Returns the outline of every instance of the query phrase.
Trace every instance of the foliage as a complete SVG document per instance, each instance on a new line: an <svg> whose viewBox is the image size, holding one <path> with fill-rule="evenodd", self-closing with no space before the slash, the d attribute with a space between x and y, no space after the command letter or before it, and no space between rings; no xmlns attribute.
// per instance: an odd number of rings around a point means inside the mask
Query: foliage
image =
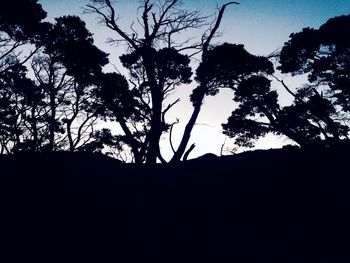
<svg viewBox="0 0 350 263"><path fill-rule="evenodd" d="M350 77L349 73L350 65L350 36L349 38L350 15L331 18L318 29L312 29L306 28L301 32L290 35L290 40L286 42L281 52L279 69L284 73L300 74L307 73L310 84L319 89L323 88L326 92L327 98L331 99L335 105L341 106L342 110L350 112L350 96L349 83Z"/></svg>
<svg viewBox="0 0 350 263"><path fill-rule="evenodd" d="M294 93L281 81L283 86L294 98L292 105L281 107L278 101L276 92L270 90L270 84L265 77L257 77L239 83L234 100L239 102L239 107L232 114L227 123L223 125L224 133L231 137L235 137L238 144L244 146L254 146L253 141L270 132L285 135L302 146L323 143L329 145L348 138L349 126L346 121L349 103L348 90L350 56L349 58L350 42L348 38L350 20L350 16L341 16L329 20L317 30L315 29L305 28L299 33L291 34L290 39L283 47L279 56L280 62L279 70L283 73L289 73L293 75L308 74L308 83ZM229 81L235 77L240 68L227 65L223 69L227 71L214 83L224 82L225 85L230 85ZM249 62L241 62L244 66Z"/></svg>
<svg viewBox="0 0 350 263"><path fill-rule="evenodd" d="M76 16L64 16L56 19L56 24L45 23L45 28L32 39L37 48L35 53L31 57L30 65L34 76L34 81L27 78L27 70L23 63L18 63L10 66L3 74L1 80L2 87L1 92L5 101L1 110L1 124L2 128L1 151L14 152L23 150L36 151L47 151L67 149L73 151L87 143L92 139L93 130L92 126L97 119L97 113L95 105L94 93L96 78L101 72L102 66L107 63L107 54L96 48L93 44L92 34L85 29L85 23Z"/></svg>
<svg viewBox="0 0 350 263"><path fill-rule="evenodd" d="M0 153L14 153L20 151L53 151L58 150L104 152L126 161L153 163L158 161L165 162L160 149L160 138L168 131L173 155L170 162L177 162L187 158L196 145L188 146L192 133L206 96L216 96L222 89L227 88L233 91L236 108L223 126L224 134L234 138L237 145L252 147L256 140L270 133L286 136L301 146L320 144L330 145L349 139L350 85L350 15L331 18L318 29L305 28L300 32L291 34L278 56L280 64L276 69L283 76L306 75L308 80L301 87L292 89L274 75L275 69L269 58L250 54L243 45L227 43L212 45L212 40L217 34L226 8L237 2L229 2L220 7L212 23L197 10L184 10L180 0L141 1L136 20L139 26L132 23L129 30L124 30L117 14L115 5L109 0L91 0L87 10L97 15L100 21L116 35L111 38L111 43L124 44L124 53L119 59L128 72L127 77L115 72L103 72L103 68L108 62L108 55L94 45L93 36L87 29L85 24L78 16L63 16L55 19L54 23L42 22L47 15L37 0L15 0L4 3L0 12ZM179 88L191 87L195 85L190 98L193 108L178 146L174 147L171 136L174 126L178 121L171 123L166 114L181 100L172 96ZM281 105L277 90L270 84L275 81L294 98L290 105ZM121 133L115 134L110 130L96 125L100 120L115 123ZM198 39L186 37L194 31L200 31ZM195 71L192 67L192 57L200 64Z"/></svg>
<svg viewBox="0 0 350 263"><path fill-rule="evenodd" d="M158 160L165 162L161 154L159 145L161 136L172 125L166 121L166 114L179 100L179 98L165 106L164 102L177 87L191 82L192 71L190 67L190 51L194 54L205 53L220 24L226 6L237 3L231 2L222 6L212 28L204 32L200 40L196 42L191 39L179 40L185 31L203 29L207 24L208 17L202 16L198 10L193 11L182 9L180 0L165 0L154 2L147 0L142 1L139 8L140 16L137 20L140 25L139 29L132 23L129 30L124 30L118 20L117 11L110 0L92 0L87 9L91 12L98 15L100 22L111 30L117 36L111 39L115 43L123 43L127 45L126 54L120 57L121 62L129 71L130 81L133 86L132 91L133 98L137 105L133 114L126 112L113 112L125 135L124 140L132 150L136 162L143 162L154 163ZM183 138L171 161L179 161L184 154L188 143L191 131L200 110L196 107L184 132ZM197 105L200 105L205 95L204 92Z"/></svg>
<svg viewBox="0 0 350 263"><path fill-rule="evenodd" d="M6 1L2 3L0 13L0 31L4 32L10 37L17 40L26 39L33 36L37 32L42 19L46 18L46 13L38 2L38 0L14 0L10 1Z"/></svg>

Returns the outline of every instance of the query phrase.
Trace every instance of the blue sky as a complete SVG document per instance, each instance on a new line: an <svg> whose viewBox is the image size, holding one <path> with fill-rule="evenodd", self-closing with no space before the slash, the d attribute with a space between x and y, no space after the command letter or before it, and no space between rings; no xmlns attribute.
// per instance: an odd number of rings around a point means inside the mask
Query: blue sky
<svg viewBox="0 0 350 263"><path fill-rule="evenodd" d="M247 50L253 54L266 55L282 47L291 33L300 31L303 27L318 27L332 17L346 14L350 14L350 0L241 0L239 5L232 5L226 11L221 27L222 36L214 40L218 43L227 42L244 44ZM207 98L202 111L198 120L198 124L193 131L191 144L195 142L197 146L193 152L192 157L198 156L207 152L219 153L221 146L225 139L221 132L221 125L227 118L234 107L232 100L232 93L225 91L218 96ZM122 47L112 47L104 42L107 38L113 36L113 32L97 24L95 15L83 14L83 8L89 0L39 0L43 7L48 13L49 21L54 17L70 14L80 15L82 19L86 21L88 28L94 35L96 45L106 52L111 53L110 60L119 70L123 70L118 62L118 57L123 51ZM169 116L173 120L179 118L181 122L174 131L174 141L179 140L183 128L191 112L191 105L188 101L188 96L192 90L186 89L175 95L181 97L182 101ZM138 0L120 0L115 3L116 10L121 16L120 22L126 30L136 15L136 7L140 4ZM212 14L216 9L227 1L206 0L196 1L183 0L184 7L191 9L201 9L204 14ZM277 147L290 142L282 137L269 136L257 142L257 148L266 148ZM170 156L167 151L169 147L167 138L163 138L164 156ZM227 140L228 147L233 147L232 141ZM294 80L290 80L291 85L299 85ZM281 99L287 99L283 94L281 94Z"/></svg>
<svg viewBox="0 0 350 263"><path fill-rule="evenodd" d="M350 0L334 0L330 1L322 0L241 0L239 6L232 6L227 9L221 28L224 32L222 40L230 42L237 42L245 44L249 51L264 54L268 53L281 46L287 39L290 33L298 31L304 27L318 27L328 19L335 16L350 13ZM96 25L93 15L82 15L83 8L88 2L88 0L38 0L47 12L50 18L66 14L78 14L86 21L90 30L95 33L97 40L109 37L101 34L103 30ZM122 23L129 24L131 18L136 17L136 12L135 7L138 6L139 0L118 0L115 5L120 12ZM216 10L216 6L224 4L226 1L207 0L195 1L184 0L184 6L193 9L201 9L206 14L211 14Z"/></svg>

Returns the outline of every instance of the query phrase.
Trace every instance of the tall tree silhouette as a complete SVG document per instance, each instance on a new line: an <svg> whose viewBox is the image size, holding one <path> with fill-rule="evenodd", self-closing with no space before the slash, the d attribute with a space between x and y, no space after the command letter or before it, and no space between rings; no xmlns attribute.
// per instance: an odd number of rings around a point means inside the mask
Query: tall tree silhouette
<svg viewBox="0 0 350 263"><path fill-rule="evenodd" d="M86 29L85 24L78 16L65 16L56 19L56 23L50 26L37 40L37 45L41 47L40 52L33 58L32 67L37 82L45 95L45 99L47 110L46 121L45 119L48 135L48 143L46 148L53 151L56 147L60 148L60 144L64 144L68 143L69 149L73 151L82 143L87 139L84 134L97 118L97 112L94 108L93 90L98 75L101 74L102 66L108 62L106 54L93 45L92 34ZM88 131L88 140L91 135Z"/></svg>
<svg viewBox="0 0 350 263"><path fill-rule="evenodd" d="M140 9L142 14L138 20L142 27L138 31L133 23L130 28L130 32L123 29L118 20L117 12L110 0L92 0L91 4L87 6L88 10L97 14L103 24L116 33L117 38L112 41L126 43L128 47L128 53L121 57L122 64L130 71L130 80L134 87L134 95L142 109L142 117L135 126L135 118L131 121L122 121L121 125L126 136L130 138L129 144L138 160L144 160L148 163L155 163L157 158L164 161L160 152L159 143L161 135L170 128L166 121L166 113L179 101L176 100L168 105L163 105L166 98L178 85L190 83L191 71L189 64L190 51L205 54L211 40L217 31L226 7L236 2L227 3L220 9L216 20L210 29L205 32L197 43L187 38L179 43L180 35L186 31L193 29L200 29L207 25L207 17L201 15L199 11L191 11L182 9L179 0L167 0L155 2L143 0ZM200 107L197 106L191 119L184 132L183 139L174 154L173 161L179 161L186 149L192 129L198 115ZM137 143L142 136L142 147ZM127 134L139 135L134 139ZM198 106L203 102L198 99Z"/></svg>
<svg viewBox="0 0 350 263"><path fill-rule="evenodd" d="M93 139L94 131L93 125L99 116L94 96L99 75L102 74L102 66L108 62L106 54L93 45L92 34L86 29L85 24L78 16L65 16L56 19L55 24L45 23L29 40L36 45L36 53L30 59L26 59L30 65L34 80L28 79L26 67L20 62L9 66L1 76L0 91L2 96L0 113L1 121L1 148L3 152L14 152L24 150L36 151L69 150L73 151L83 147Z"/></svg>
<svg viewBox="0 0 350 263"><path fill-rule="evenodd" d="M289 41L285 43L280 55L280 64L279 68L282 73L290 73L294 75L306 74L308 78L308 83L300 91L297 95L299 100L308 100L310 110L319 126L325 130L324 137L328 138L331 136L333 140L338 140L346 138L349 130L348 113L350 110L349 74L350 64L350 39L349 37L350 15L331 18L318 29L304 28L301 32L290 35Z"/></svg>
<svg viewBox="0 0 350 263"><path fill-rule="evenodd" d="M98 114L111 121L117 121L124 133L124 135L113 136L106 130L98 133L98 139L103 143L107 145L109 144L123 151L123 145L127 145L131 148L133 155L134 162L140 163L144 161L144 159L146 148L145 138L148 130L149 112L148 108L144 108L144 105L137 100L138 96L138 91L135 89L129 89L129 85L125 77L116 73L107 73L100 75L95 93Z"/></svg>
<svg viewBox="0 0 350 263"><path fill-rule="evenodd" d="M306 28L300 33L292 34L282 49L280 55L280 69L282 73L293 73L291 75L308 74L308 83L293 92L283 81L278 79L284 89L295 98L292 105L282 107L279 103L276 91L271 90L269 76L253 76L238 82L234 88L235 94L234 100L239 103L239 107L230 116L227 123L223 125L224 133L231 137L235 137L237 144L244 146L253 146L253 141L270 132L285 135L302 146L318 143L329 145L348 138L349 128L348 116L349 96L347 83L349 79L350 47L350 42L348 38L350 20L348 15L331 19L323 25L318 30ZM217 58L211 61L209 72L216 77L213 82L233 87L228 81L235 80L237 72L249 65L249 60L241 61L233 58L238 56L231 47L231 51L226 49L220 59L220 55L212 55ZM233 63L223 63L231 55ZM260 65L256 60L253 65ZM219 72L215 71L215 67L219 68ZM249 76L249 71L244 74ZM268 63L267 58L264 63Z"/></svg>
<svg viewBox="0 0 350 263"><path fill-rule="evenodd" d="M20 136L25 133L21 127L24 120L21 114L26 110L24 98L32 98L31 94L28 94L29 90L33 90L35 85L26 76L26 69L24 65L33 55L37 50L33 44L37 36L46 28L46 24L41 21L46 17L46 13L37 2L37 0L15 0L13 1L6 1L1 4L0 15L0 137L1 153L8 153L18 146L20 141Z"/></svg>
<svg viewBox="0 0 350 263"><path fill-rule="evenodd" d="M1 153L9 153L20 150L25 144L30 145L29 139L30 135L26 132L25 124L31 125L30 118L27 114L30 105L38 104L40 100L40 95L36 93L36 86L31 80L26 77L26 68L23 66L18 64L12 66L6 73L2 75L0 83L0 131Z"/></svg>
<svg viewBox="0 0 350 263"><path fill-rule="evenodd" d="M255 56L248 53L242 45L225 44L214 48L210 53L210 58L207 64L203 64L199 69L204 71L199 75L208 79L212 87L210 93L215 95L220 87L230 87L234 92L234 100L239 106L233 111L226 124L223 124L224 134L236 138L236 143L241 146L252 147L255 140L271 132L285 135L296 142L301 145L305 145L318 137L319 131L309 120L307 107L303 106L297 101L295 105L288 107L283 107L279 104L277 91L271 89L271 82L268 78L274 71L272 63L267 58Z"/></svg>

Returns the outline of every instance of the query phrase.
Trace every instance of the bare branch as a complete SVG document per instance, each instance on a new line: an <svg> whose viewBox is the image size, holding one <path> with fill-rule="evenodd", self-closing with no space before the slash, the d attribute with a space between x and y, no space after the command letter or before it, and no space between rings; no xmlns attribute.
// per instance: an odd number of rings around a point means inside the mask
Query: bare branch
<svg viewBox="0 0 350 263"><path fill-rule="evenodd" d="M223 150L227 140L227 139L226 137L220 149L220 156L223 156Z"/></svg>
<svg viewBox="0 0 350 263"><path fill-rule="evenodd" d="M181 101L180 100L179 97L177 100L167 106L167 107L162 113L162 121L165 122L165 116L168 111L176 104Z"/></svg>
<svg viewBox="0 0 350 263"><path fill-rule="evenodd" d="M0 60L4 58L10 54L18 47L24 45L24 43L19 42L15 42L11 48L5 52L0 56Z"/></svg>
<svg viewBox="0 0 350 263"><path fill-rule="evenodd" d="M32 51L31 52L28 56L21 61L17 63L16 63L13 65L11 65L6 68L1 70L0 73L1 74L9 70L17 65L22 65L26 63L40 48L41 47L38 47L36 48Z"/></svg>
<svg viewBox="0 0 350 263"><path fill-rule="evenodd" d="M192 152L196 145L194 144L192 144L189 149L185 152L183 159L183 161L187 161L189 154Z"/></svg>
<svg viewBox="0 0 350 263"><path fill-rule="evenodd" d="M221 23L222 18L224 14L224 12L227 6L234 4L239 5L239 3L237 2L230 2L223 5L220 10L214 26L210 31L209 35L206 39L203 44L203 50L208 50L208 48L212 39L216 33Z"/></svg>
<svg viewBox="0 0 350 263"><path fill-rule="evenodd" d="M149 4L149 0L145 0L144 3L144 9L143 14L142 16L145 34L144 36L146 41L148 40L150 35L148 19L148 14L152 8L153 7L152 3L150 6Z"/></svg>
<svg viewBox="0 0 350 263"><path fill-rule="evenodd" d="M107 7L109 11L109 16L105 14L105 13L101 11L101 8L98 8L92 5L87 5L87 6L91 11L96 13L102 17L102 22L109 28L113 30L119 34L122 38L134 48L137 49L138 47L134 40L125 32L117 25L116 21L117 21L114 8L113 7L110 0L104 0L103 3L105 4L104 7Z"/></svg>
<svg viewBox="0 0 350 263"><path fill-rule="evenodd" d="M276 80L282 84L282 85L290 95L292 95L294 98L299 99L297 95L290 90L288 86L284 83L284 81L278 78L274 75L272 73L272 77L276 79Z"/></svg>
<svg viewBox="0 0 350 263"><path fill-rule="evenodd" d="M176 5L176 3L180 0L172 0L168 6L166 6L162 13L161 13L158 21L156 21L155 16L153 16L154 24L153 30L150 36L151 39L154 39L158 32L161 26L164 21L164 19L168 12L172 7Z"/></svg>
<svg viewBox="0 0 350 263"><path fill-rule="evenodd" d="M179 119L177 117L176 121L171 124L169 136L169 141L171 148L174 154L176 152L173 145L172 140L172 135L173 127L174 125L179 123Z"/></svg>

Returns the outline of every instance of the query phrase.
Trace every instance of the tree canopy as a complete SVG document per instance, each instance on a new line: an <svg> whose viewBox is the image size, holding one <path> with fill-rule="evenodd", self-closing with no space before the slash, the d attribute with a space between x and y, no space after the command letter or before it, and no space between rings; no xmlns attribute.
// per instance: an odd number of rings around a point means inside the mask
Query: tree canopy
<svg viewBox="0 0 350 263"><path fill-rule="evenodd" d="M211 28L207 29L207 18L198 11L191 11L183 9L179 0L167 0L156 2L146 0L141 2L139 22L141 26L141 30L136 30L132 24L128 30L123 29L119 23L117 11L110 0L93 0L87 7L91 12L98 15L102 24L106 25L115 35L114 42L122 42L128 45L127 53L120 58L122 63L129 71L130 81L134 87L134 98L139 102L138 113L132 116L142 114L142 119L125 119L120 124L134 155L135 159L152 163L158 160L165 161L161 154L159 145L161 136L172 125L166 122L166 113L180 100L176 100L167 106L163 102L175 88L182 84L190 84L192 72L190 65L190 55L187 51L192 51L196 53L201 53L204 58L211 41L218 29L226 7L237 2L230 2L222 6ZM206 92L202 88L200 92L204 94L198 98L198 103L183 134L183 138L176 151L173 147L174 153L173 161L179 161L185 153L191 132L197 118L204 97ZM203 30L202 36L198 41L180 40L184 32L189 30Z"/></svg>
<svg viewBox="0 0 350 263"><path fill-rule="evenodd" d="M97 120L97 112L94 108L93 87L97 77L102 73L102 67L108 62L106 54L93 45L92 35L85 27L85 23L77 16L65 16L56 19L55 24L46 23L44 27L30 41L35 47L35 51L28 62L33 78L29 80L26 65L18 59L16 63L7 66L7 70L1 75L2 93L4 102L1 106L1 122L2 130L1 143L3 152L15 152L23 150L37 151L65 149L74 150L84 145L92 135L86 128L92 129L92 124Z"/></svg>
<svg viewBox="0 0 350 263"><path fill-rule="evenodd" d="M256 140L270 133L284 135L302 147L316 144L329 145L349 140L350 84L350 15L331 18L317 29L307 28L291 35L280 51L272 57L259 56L249 53L242 44L228 43L212 44L217 34L226 9L238 2L229 2L218 8L216 16L204 16L200 11L184 9L180 0L141 1L138 13L139 17L127 28L123 28L118 15L118 4L108 0L91 0L86 7L87 11L98 17L99 21L110 30L112 43L124 49L119 61L127 71L125 77L117 71L105 71L103 67L109 63L108 54L94 45L93 34L87 29L84 21L77 16L64 16L56 18L53 23L45 22L46 13L37 0L15 0L4 3L0 12L0 147L1 153L15 153L19 151L53 151L57 150L110 152L122 159L139 163L176 162L187 159L195 144L189 145L192 132L206 96L215 96L223 89L230 89L233 94L233 111L226 123L222 125L224 134L235 139L238 146L253 147ZM168 114L180 100L173 96L175 90L192 87L190 98L193 108L178 145L172 143L172 131L177 123L169 121ZM169 142L173 155L170 160L164 160L160 147L161 136L169 134ZM305 76L306 82L297 87L289 87L283 79ZM279 97L283 91L294 98L290 104L282 104ZM119 134L99 124L106 122L119 129ZM199 38L188 37L189 32L196 32Z"/></svg>
<svg viewBox="0 0 350 263"><path fill-rule="evenodd" d="M319 143L331 144L345 139L348 140L349 126L348 114L349 110L349 83L350 43L349 36L350 16L341 16L330 19L318 29L305 28L300 32L291 34L289 41L285 43L279 55L279 66L276 68L285 74L290 73L292 76L306 74L309 81L293 93L284 82L280 81L282 85L294 98L292 105L281 107L278 102L276 92L269 90L270 85L268 81L246 83L242 88L247 96L245 101L240 100L241 96L237 91L234 100L240 102L240 107L233 112L227 123L223 125L225 133L232 137L237 136L237 142L242 145L253 146L252 141L269 132L285 135L302 146ZM263 96L264 102L256 100L258 94L253 90L254 85ZM261 121L260 117L264 117L267 122Z"/></svg>

